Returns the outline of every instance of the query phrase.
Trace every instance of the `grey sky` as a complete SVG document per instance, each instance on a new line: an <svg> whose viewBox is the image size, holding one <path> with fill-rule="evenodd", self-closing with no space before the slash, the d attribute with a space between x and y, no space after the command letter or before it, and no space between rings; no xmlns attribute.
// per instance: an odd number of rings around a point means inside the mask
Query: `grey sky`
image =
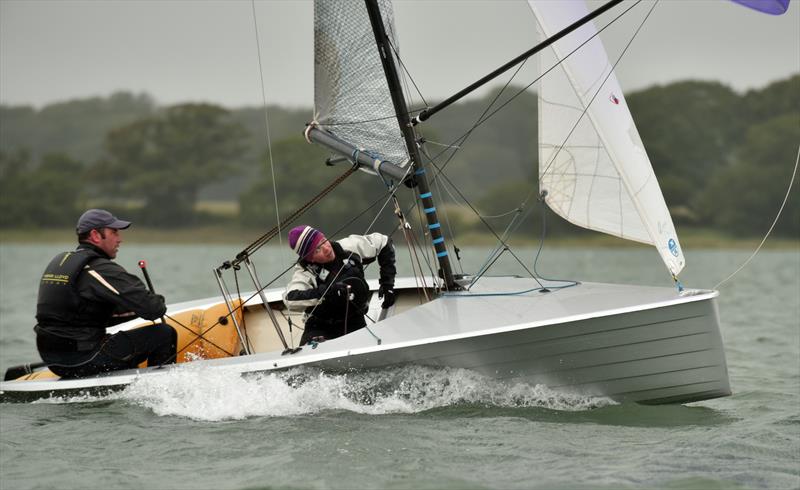
<svg viewBox="0 0 800 490"><path fill-rule="evenodd" d="M0 0L0 103L41 105L76 97L106 95L118 90L150 93L161 105L189 101L208 101L231 107L261 104L262 96L251 1L247 0L130 0L126 1L70 0ZM800 71L800 0L793 0L787 13L780 17L761 14L725 0L662 0L616 71L624 89L631 90L679 79L719 80L738 90L757 88ZM532 14L523 0L395 0L395 11L403 59L426 98L446 97L535 44ZM255 6L261 45L267 103L312 106L313 88L311 1L257 0ZM603 37L612 60L653 1L645 0L625 22Z"/></svg>

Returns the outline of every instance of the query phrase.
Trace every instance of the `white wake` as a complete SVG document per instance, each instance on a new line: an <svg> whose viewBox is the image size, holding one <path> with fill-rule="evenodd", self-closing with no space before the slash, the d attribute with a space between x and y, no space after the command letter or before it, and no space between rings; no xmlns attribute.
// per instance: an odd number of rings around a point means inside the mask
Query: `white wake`
<svg viewBox="0 0 800 490"><path fill-rule="evenodd" d="M245 376L215 368L187 365L161 376L140 378L120 393L112 397L143 406L162 416L179 416L208 421L234 420L260 416L275 417L306 415L328 410L344 410L362 414L383 414L416 413L432 409L464 404L471 404L509 408L534 407L568 411L580 411L615 404L611 399L562 393L541 385L511 384L485 377L469 370L412 366L389 368L374 371L332 374L305 367L280 372Z"/></svg>

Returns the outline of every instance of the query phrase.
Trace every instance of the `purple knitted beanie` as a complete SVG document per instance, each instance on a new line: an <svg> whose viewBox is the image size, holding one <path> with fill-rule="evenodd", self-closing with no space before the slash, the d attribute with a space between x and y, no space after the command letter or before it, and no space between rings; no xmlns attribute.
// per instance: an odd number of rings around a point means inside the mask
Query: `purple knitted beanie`
<svg viewBox="0 0 800 490"><path fill-rule="evenodd" d="M290 230L288 234L289 245L302 259L309 260L318 246L325 238L324 234L312 227L305 225L301 225Z"/></svg>

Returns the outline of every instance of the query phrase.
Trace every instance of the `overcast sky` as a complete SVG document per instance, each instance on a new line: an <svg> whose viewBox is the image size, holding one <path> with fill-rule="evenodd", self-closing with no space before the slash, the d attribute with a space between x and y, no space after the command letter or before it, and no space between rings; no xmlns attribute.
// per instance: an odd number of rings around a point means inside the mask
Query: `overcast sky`
<svg viewBox="0 0 800 490"><path fill-rule="evenodd" d="M126 1L30 0L0 0L0 103L41 105L73 98L108 94L120 90L150 93L160 105L189 101L207 101L230 107L261 104L262 94L251 0L130 0ZM626 91L682 79L718 80L738 90L757 88L800 71L800 0L793 0L787 13L781 16L764 15L725 0L661 0L616 71ZM448 96L535 44L534 20L526 3L520 0L395 0L395 12L403 59L426 99ZM255 0L267 103L311 107L313 99L312 66L312 4L303 0ZM604 37L611 60L641 20L653 0L646 0Z"/></svg>

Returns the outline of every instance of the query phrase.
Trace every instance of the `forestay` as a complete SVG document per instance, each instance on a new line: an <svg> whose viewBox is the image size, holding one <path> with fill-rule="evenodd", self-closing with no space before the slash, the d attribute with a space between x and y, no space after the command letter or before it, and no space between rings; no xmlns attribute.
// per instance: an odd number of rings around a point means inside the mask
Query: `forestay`
<svg viewBox="0 0 800 490"><path fill-rule="evenodd" d="M348 0L316 0L314 13L315 47L315 123L343 140L380 158L401 166L407 165L409 158L395 114L389 90L364 2ZM392 6L389 0L379 0L386 30L395 50L399 49L394 23Z"/></svg>
<svg viewBox="0 0 800 490"><path fill-rule="evenodd" d="M540 191L546 191L546 202L553 211L576 225L627 239L655 245L671 274L677 275L685 265L685 260L668 210L648 157L602 43L593 24L588 23L554 44L540 59L544 70L563 60L555 69L543 77L539 91L539 169ZM589 13L586 5L579 0L563 1L528 0L543 35L549 37ZM572 52L591 37L589 42Z"/></svg>

